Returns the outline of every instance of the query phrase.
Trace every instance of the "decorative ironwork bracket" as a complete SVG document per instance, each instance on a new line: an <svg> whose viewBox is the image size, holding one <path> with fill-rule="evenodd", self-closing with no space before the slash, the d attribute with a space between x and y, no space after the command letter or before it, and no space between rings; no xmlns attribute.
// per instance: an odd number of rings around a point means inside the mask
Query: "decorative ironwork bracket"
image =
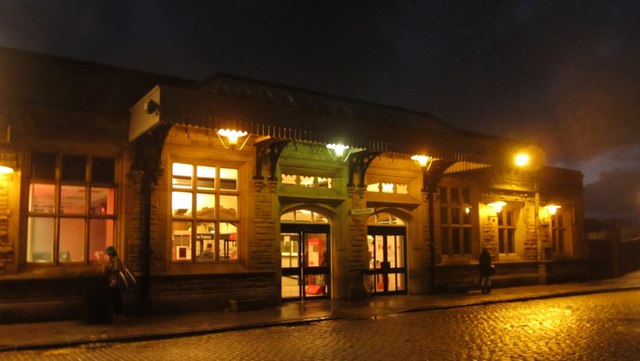
<svg viewBox="0 0 640 361"><path fill-rule="evenodd" d="M449 167L455 163L455 161L441 161L435 160L431 165L428 170L426 169L423 170L423 192L430 193L436 193L437 191L438 185L445 172Z"/></svg>
<svg viewBox="0 0 640 361"><path fill-rule="evenodd" d="M135 140L134 149L135 152L132 166L132 170L142 171L141 187L140 192L141 199L140 214L141 243L140 256L142 263L141 276L138 290L140 298L145 310L151 309L150 283L152 250L151 243L151 201L153 186L162 174L161 160L161 156L165 140L171 128L171 124L163 123Z"/></svg>
<svg viewBox="0 0 640 361"><path fill-rule="evenodd" d="M351 187L355 186L354 182L354 178L356 171L359 175L359 185L362 186L365 182L365 178L366 172L371 163L375 158L381 154L381 152L375 152L365 150L353 153L348 157L349 163L349 175L347 187Z"/></svg>
<svg viewBox="0 0 640 361"><path fill-rule="evenodd" d="M253 179L263 179L262 172L262 167L266 160L269 159L270 165L270 173L269 180L277 180L276 173L277 163L279 158L287 144L290 143L290 140L277 139L273 138L269 138L255 144L256 148L256 172Z"/></svg>

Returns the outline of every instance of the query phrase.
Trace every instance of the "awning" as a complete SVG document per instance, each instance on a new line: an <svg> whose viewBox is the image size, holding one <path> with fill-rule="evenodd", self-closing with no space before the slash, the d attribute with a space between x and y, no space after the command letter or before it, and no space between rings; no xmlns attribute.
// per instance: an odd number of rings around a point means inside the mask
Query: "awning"
<svg viewBox="0 0 640 361"><path fill-rule="evenodd" d="M339 143L378 152L388 152L408 155L417 154L426 154L437 158L470 163L462 168L476 168L495 163L503 156L497 155L506 152L515 142L496 137L450 128L446 133L398 125L393 122L383 123L368 119L312 111L303 109L192 90L181 89L164 86L156 86L131 109L131 120L129 132L129 141L133 141L145 133L162 123L206 128L210 129L233 128L244 130L256 136L264 136L300 142L312 142L324 144Z"/></svg>

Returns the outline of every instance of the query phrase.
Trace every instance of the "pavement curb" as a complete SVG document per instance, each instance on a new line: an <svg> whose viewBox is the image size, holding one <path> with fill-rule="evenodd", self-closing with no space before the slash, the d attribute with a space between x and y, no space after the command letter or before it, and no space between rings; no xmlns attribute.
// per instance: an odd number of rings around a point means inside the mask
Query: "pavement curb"
<svg viewBox="0 0 640 361"><path fill-rule="evenodd" d="M458 308L466 307L487 305L503 303L520 302L524 302L534 300L569 297L592 294L634 291L640 290L640 286L632 286L630 287L622 287L593 290L581 290L560 292L551 294L532 296L514 297L516 298L489 300L482 300L458 304L433 306L412 308L397 312L398 313L406 313Z"/></svg>
<svg viewBox="0 0 640 361"><path fill-rule="evenodd" d="M371 312L367 315L349 316L349 310L340 311L338 315L311 317L304 317L297 319L268 321L230 325L218 327L202 327L177 331L157 332L145 332L137 334L129 334L121 336L97 335L92 335L80 339L67 341L24 344L0 344L0 352L38 350L71 347L77 347L87 345L95 345L103 343L125 343L176 338L262 328L296 326L332 320L351 319L364 319L380 317L386 317L399 314L451 309L457 308L526 301L576 296L592 294L620 292L640 290L640 286L623 286L621 287L607 287L596 289L561 291L546 294L508 297L501 299L480 300L476 301L434 305L421 307L410 307L392 311L387 314L376 314Z"/></svg>

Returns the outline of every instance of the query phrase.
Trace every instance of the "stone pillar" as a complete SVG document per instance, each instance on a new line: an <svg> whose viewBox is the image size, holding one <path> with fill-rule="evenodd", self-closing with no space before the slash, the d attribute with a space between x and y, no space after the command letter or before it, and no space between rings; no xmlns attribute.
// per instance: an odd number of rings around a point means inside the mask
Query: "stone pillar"
<svg viewBox="0 0 640 361"><path fill-rule="evenodd" d="M369 215L349 215L349 209L365 208L366 204L364 198L364 189L357 187L349 187L348 191L351 197L348 200L346 208L344 213L348 219L346 223L348 224L348 257L347 261L348 272L341 277L346 277L347 289L347 299L352 300L363 299L368 297L368 293L365 288L364 279L364 273L367 268L368 257L367 236L367 219Z"/></svg>
<svg viewBox="0 0 640 361"><path fill-rule="evenodd" d="M253 184L253 196L254 200L253 209L254 214L247 220L250 224L249 237L252 238L248 240L249 248L248 253L251 264L249 266L258 270L265 271L273 271L280 269L277 262L279 258L278 251L278 239L279 232L276 221L278 216L277 207L277 180L271 180L265 181L261 179L254 179Z"/></svg>

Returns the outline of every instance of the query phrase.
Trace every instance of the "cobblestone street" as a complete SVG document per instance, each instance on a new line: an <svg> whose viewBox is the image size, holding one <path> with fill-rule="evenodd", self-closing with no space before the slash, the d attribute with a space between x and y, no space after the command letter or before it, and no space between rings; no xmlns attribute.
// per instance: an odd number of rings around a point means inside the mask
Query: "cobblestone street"
<svg viewBox="0 0 640 361"><path fill-rule="evenodd" d="M627 291L521 302L507 303L400 314L374 319L336 320L291 327L275 327L145 342L110 344L96 344L72 348L34 351L8 352L1 354L3 360L204 360L450 360L635 360L640 353L640 291Z"/></svg>

